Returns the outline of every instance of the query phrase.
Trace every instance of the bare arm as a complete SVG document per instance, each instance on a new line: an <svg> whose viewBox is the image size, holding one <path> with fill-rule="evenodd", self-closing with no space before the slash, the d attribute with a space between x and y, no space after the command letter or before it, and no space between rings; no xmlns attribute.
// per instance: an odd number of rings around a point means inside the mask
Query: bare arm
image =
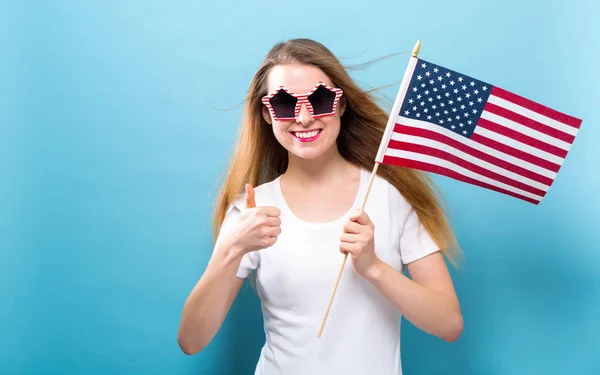
<svg viewBox="0 0 600 375"><path fill-rule="evenodd" d="M395 269L377 257L374 251L374 226L365 211L357 211L344 226L344 231L340 239L340 251L350 253L355 270L377 288L380 293L390 300L399 311L414 325L424 331L448 341L455 341L463 331L463 321L457 296L447 267L440 250L407 264L407 269L411 277L407 277L401 272Z"/></svg>
<svg viewBox="0 0 600 375"><path fill-rule="evenodd" d="M237 277L237 272L245 254L272 246L276 242L281 230L280 209L271 206L257 207L254 197L254 191L251 185L246 184L246 208L241 212L234 225L224 237L219 237L211 259L204 273L190 294L184 305L178 335L178 343L183 352L189 355L199 352L208 345L220 328L244 280Z"/></svg>
<svg viewBox="0 0 600 375"><path fill-rule="evenodd" d="M424 331L450 342L456 340L463 331L463 321L459 304L448 269L440 252L436 252L406 265L411 278L409 278L397 270L380 260L376 260L366 273L365 276L383 295L387 297L406 318L417 327Z"/></svg>
<svg viewBox="0 0 600 375"><path fill-rule="evenodd" d="M202 276L191 292L184 305L178 335L178 343L183 352L189 355L197 353L207 346L220 328L244 280L236 276L243 254L224 242L221 247L216 247L215 253Z"/></svg>

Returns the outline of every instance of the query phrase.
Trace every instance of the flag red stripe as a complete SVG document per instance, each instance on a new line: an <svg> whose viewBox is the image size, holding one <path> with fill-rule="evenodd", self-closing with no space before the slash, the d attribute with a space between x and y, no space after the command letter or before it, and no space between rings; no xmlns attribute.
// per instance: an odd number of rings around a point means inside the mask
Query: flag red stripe
<svg viewBox="0 0 600 375"><path fill-rule="evenodd" d="M568 151L549 144L527 135L518 132L496 123L483 118L482 117L476 125L481 127L516 140L520 142L539 149L565 159Z"/></svg>
<svg viewBox="0 0 600 375"><path fill-rule="evenodd" d="M483 110L508 119L550 136L569 143L573 143L575 136L563 132L559 130L531 119L520 114L516 113L492 103L487 102Z"/></svg>
<svg viewBox="0 0 600 375"><path fill-rule="evenodd" d="M541 196L545 196L545 191L540 189L512 179L462 159L446 151L423 145L391 140L387 148L392 148L431 156L446 160L478 174L514 187L533 194Z"/></svg>
<svg viewBox="0 0 600 375"><path fill-rule="evenodd" d="M524 160L541 167L552 171L558 173L561 166L545 159L530 154L519 149L517 149L497 141L475 133L469 138L473 141L487 146L498 150L499 151L507 154Z"/></svg>
<svg viewBox="0 0 600 375"><path fill-rule="evenodd" d="M454 171L440 166L404 158L400 158L386 155L383 159L382 163L421 170L446 176L458 180L485 188L509 195L537 205L539 201L489 184L483 182L460 174Z"/></svg>
<svg viewBox="0 0 600 375"><path fill-rule="evenodd" d="M580 127L582 120L571 116L553 109L530 100L521 96L494 86L490 94L501 98L523 107L560 122L576 128Z"/></svg>
<svg viewBox="0 0 600 375"><path fill-rule="evenodd" d="M530 170L506 161L471 147L466 144L453 139L440 133L425 129L402 125L397 123L395 126L394 131L398 133L410 135L434 140L452 147L468 154L474 157L485 161L533 180L549 186L553 183L553 179L539 174ZM464 139L468 142L472 142L469 139Z"/></svg>

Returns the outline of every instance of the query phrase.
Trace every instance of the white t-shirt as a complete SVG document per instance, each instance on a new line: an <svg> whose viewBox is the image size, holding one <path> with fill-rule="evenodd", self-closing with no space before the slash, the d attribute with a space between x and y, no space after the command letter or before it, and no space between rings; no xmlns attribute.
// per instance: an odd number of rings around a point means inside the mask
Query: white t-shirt
<svg viewBox="0 0 600 375"><path fill-rule="evenodd" d="M369 282L354 271L350 256L347 261L321 338L317 337L343 258L339 250L339 239L349 214L360 207L364 198L371 172L362 169L359 192L351 209L342 218L326 223L309 223L295 216L285 202L278 178L255 188L256 206L277 206L281 211L281 233L273 247L245 254L237 274L241 278L247 277L252 270L256 270L258 291L261 301L266 338L254 375L397 375L402 373L400 357L400 315L397 309ZM379 176L375 176L365 209L375 226L375 250L379 258L399 271L404 265L436 251L438 247L418 220L416 213L395 187ZM222 225L223 234L235 223L240 212L245 206L244 195L240 196L230 207Z"/></svg>

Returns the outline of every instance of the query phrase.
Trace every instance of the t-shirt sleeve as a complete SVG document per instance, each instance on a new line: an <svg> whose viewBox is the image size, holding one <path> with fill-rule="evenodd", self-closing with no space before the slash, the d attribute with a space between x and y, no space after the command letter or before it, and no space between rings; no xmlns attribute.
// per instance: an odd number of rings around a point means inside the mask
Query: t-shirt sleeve
<svg viewBox="0 0 600 375"><path fill-rule="evenodd" d="M438 246L419 219L417 214L413 207L411 206L401 228L400 247L402 263L407 264L426 256L439 250Z"/></svg>
<svg viewBox="0 0 600 375"><path fill-rule="evenodd" d="M223 238L227 234L232 230L239 219L241 212L241 210L235 202L229 206L225 216L215 243L215 248ZM254 270L258 268L260 261L260 255L259 251L254 251L244 254L237 272L237 276L241 278L245 278Z"/></svg>

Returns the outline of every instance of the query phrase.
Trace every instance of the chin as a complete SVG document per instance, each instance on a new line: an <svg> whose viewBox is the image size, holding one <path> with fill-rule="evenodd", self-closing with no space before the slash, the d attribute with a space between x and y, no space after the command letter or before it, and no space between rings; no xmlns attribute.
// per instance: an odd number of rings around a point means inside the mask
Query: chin
<svg viewBox="0 0 600 375"><path fill-rule="evenodd" d="M298 158L306 160L313 160L320 159L329 155L333 154L332 149L336 147L335 143L331 145L321 145L318 147L308 147L304 148L292 147L288 149L289 153Z"/></svg>
<svg viewBox="0 0 600 375"><path fill-rule="evenodd" d="M294 155L296 157L305 160L315 160L322 156L325 153L321 152L297 152L291 151L290 153Z"/></svg>

